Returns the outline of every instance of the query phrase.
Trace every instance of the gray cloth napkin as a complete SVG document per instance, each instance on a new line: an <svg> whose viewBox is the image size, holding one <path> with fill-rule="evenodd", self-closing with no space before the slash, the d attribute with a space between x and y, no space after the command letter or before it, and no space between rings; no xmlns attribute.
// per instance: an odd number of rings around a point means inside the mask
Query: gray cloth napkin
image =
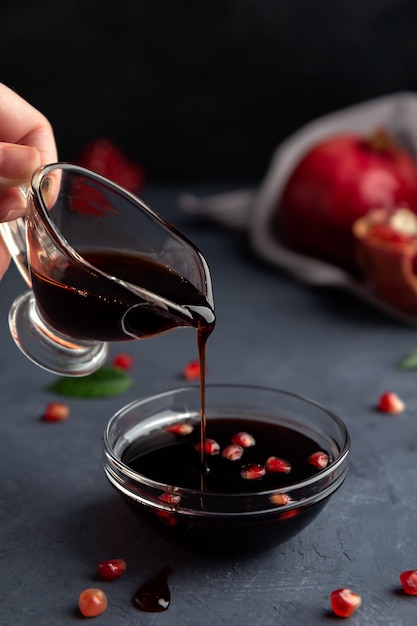
<svg viewBox="0 0 417 626"><path fill-rule="evenodd" d="M347 289L381 309L407 323L417 325L417 317L400 313L382 301L365 285L340 268L320 260L297 253L287 248L271 236L268 227L270 215L277 205L281 193L289 176L304 154L316 144L332 135L342 132L370 133L378 127L385 127L399 143L413 154L417 156L417 94L404 92L378 98L326 115L311 122L296 132L277 147L265 177L258 189L244 189L202 198L183 193L178 199L180 207L186 212L211 218L229 227L247 230L253 247L260 256L283 269L298 279L312 285L340 287Z"/></svg>

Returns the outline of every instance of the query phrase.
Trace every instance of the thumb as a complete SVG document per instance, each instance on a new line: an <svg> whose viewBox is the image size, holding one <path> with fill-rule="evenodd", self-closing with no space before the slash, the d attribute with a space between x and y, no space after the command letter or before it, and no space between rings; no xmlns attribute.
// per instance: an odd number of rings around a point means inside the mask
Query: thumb
<svg viewBox="0 0 417 626"><path fill-rule="evenodd" d="M0 142L0 187L4 188L17 186L29 181L33 173L41 164L41 155L37 148L23 145L6 143Z"/></svg>

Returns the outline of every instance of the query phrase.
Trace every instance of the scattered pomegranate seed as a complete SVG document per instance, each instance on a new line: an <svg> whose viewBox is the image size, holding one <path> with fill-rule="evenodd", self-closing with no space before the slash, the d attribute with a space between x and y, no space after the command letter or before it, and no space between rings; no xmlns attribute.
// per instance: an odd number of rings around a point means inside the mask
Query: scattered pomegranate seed
<svg viewBox="0 0 417 626"><path fill-rule="evenodd" d="M205 442L205 450L206 454L213 456L219 454L220 450L220 447L218 443L213 439L208 438ZM201 443L199 442L194 446L197 451L200 452L201 450Z"/></svg>
<svg viewBox="0 0 417 626"><path fill-rule="evenodd" d="M362 597L350 589L346 588L341 588L333 591L330 596L330 600L332 609L335 614L340 617L349 617L357 610L362 603Z"/></svg>
<svg viewBox="0 0 417 626"><path fill-rule="evenodd" d="M243 479L250 480L258 480L265 476L266 472L264 465L253 463L246 465L242 466L240 473Z"/></svg>
<svg viewBox="0 0 417 626"><path fill-rule="evenodd" d="M330 458L328 454L322 451L318 451L314 453L313 453L308 457L307 461L312 465L320 469L324 469L329 464L330 460Z"/></svg>
<svg viewBox="0 0 417 626"><path fill-rule="evenodd" d="M199 361L195 360L190 362L189 362L184 368L182 373L184 378L189 381L194 380L198 380L200 377L200 365Z"/></svg>
<svg viewBox="0 0 417 626"><path fill-rule="evenodd" d="M50 422L58 422L66 420L69 416L70 410L68 405L64 403L58 402L53 402L48 404L45 408L43 415L43 420Z"/></svg>
<svg viewBox="0 0 417 626"><path fill-rule="evenodd" d="M288 494L284 493L277 493L270 496L269 497L269 501L270 499L271 503L277 506L283 506L291 502L293 502L293 500Z"/></svg>
<svg viewBox="0 0 417 626"><path fill-rule="evenodd" d="M254 446L256 442L253 436L246 432L238 432L231 438L231 442L234 444L239 445L244 448L246 448Z"/></svg>
<svg viewBox="0 0 417 626"><path fill-rule="evenodd" d="M108 580L114 580L119 578L125 573L126 569L126 563L123 559L117 558L119 559L104 560L98 563L97 569L98 573L103 579Z"/></svg>
<svg viewBox="0 0 417 626"><path fill-rule="evenodd" d="M410 570L404 571L400 574L400 580L402 584L404 590L406 594L413 595L417 595L417 570Z"/></svg>
<svg viewBox="0 0 417 626"><path fill-rule="evenodd" d="M283 459L273 456L272 456L267 459L265 467L267 472L284 473L288 473L292 470L291 464L287 461Z"/></svg>
<svg viewBox="0 0 417 626"><path fill-rule="evenodd" d="M173 505L178 505L182 497L178 494L169 492L166 492L159 495L158 499L163 502Z"/></svg>
<svg viewBox="0 0 417 626"><path fill-rule="evenodd" d="M379 411L386 413L393 414L398 414L402 413L405 409L405 405L404 403L395 392L388 391L382 394L379 399L377 407Z"/></svg>
<svg viewBox="0 0 417 626"><path fill-rule="evenodd" d="M180 423L176 423L168 425L164 428L167 432L169 432L180 435L184 436L189 434L194 430L194 426L192 424L185 422L178 422Z"/></svg>
<svg viewBox="0 0 417 626"><path fill-rule="evenodd" d="M120 353L113 358L112 363L113 367L115 367L122 370L130 370L132 369L134 364L134 360L132 356L128 354L124 353Z"/></svg>
<svg viewBox="0 0 417 626"><path fill-rule="evenodd" d="M228 460L233 461L240 460L244 451L244 449L242 446L234 444L229 444L222 452L222 456Z"/></svg>
<svg viewBox="0 0 417 626"><path fill-rule="evenodd" d="M79 610L84 617L94 617L100 615L106 610L108 602L105 593L101 589L95 588L88 588L81 592L78 601Z"/></svg>

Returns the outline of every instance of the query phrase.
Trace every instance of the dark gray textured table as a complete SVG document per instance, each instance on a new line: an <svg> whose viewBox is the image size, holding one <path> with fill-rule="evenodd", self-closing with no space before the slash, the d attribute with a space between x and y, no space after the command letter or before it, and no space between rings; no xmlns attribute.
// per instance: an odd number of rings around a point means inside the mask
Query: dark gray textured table
<svg viewBox="0 0 417 626"><path fill-rule="evenodd" d="M135 357L134 388L123 396L104 400L69 400L72 416L64 423L48 424L39 420L45 405L56 397L43 389L54 377L30 364L15 347L7 331L7 311L14 297L25 288L13 267L0 284L1 399L0 454L0 625L5 626L57 626L78 623L77 598L83 588L100 585L109 596L109 609L94 622L103 625L168 624L172 626L262 625L311 626L341 622L329 612L329 593L338 586L351 586L363 596L363 605L348 623L363 626L415 626L417 622L417 598L405 596L400 589L399 572L417 567L416 523L417 519L417 372L401 372L396 365L417 346L417 330L400 324L345 293L312 289L297 283L252 256L243 236L183 215L175 208L176 190L149 190L143 197L200 245L212 270L218 323L208 347L208 382L252 383L288 389L313 398L338 413L348 425L352 439L351 469L347 480L313 524L288 543L256 556L228 559L201 557L162 540L143 527L119 499L103 476L100 436L111 413L136 397L182 384L181 369L196 353L194 331L179 330L152 340L122 346ZM171 607L163 614L144 614L132 607L131 597L138 586L165 565L171 565ZM129 569L122 579L109 583L98 582L95 573L98 560L118 556L125 558ZM379 414L374 407L379 394L393 388L408 405L404 414L394 417ZM121 345L113 345L112 354L120 351Z"/></svg>

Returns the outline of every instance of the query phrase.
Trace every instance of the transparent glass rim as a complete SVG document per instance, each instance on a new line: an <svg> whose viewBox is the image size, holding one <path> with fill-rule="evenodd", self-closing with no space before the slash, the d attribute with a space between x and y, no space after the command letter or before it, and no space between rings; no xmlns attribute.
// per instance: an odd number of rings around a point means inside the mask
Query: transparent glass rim
<svg viewBox="0 0 417 626"><path fill-rule="evenodd" d="M103 446L105 457L105 465L109 462L114 467L136 483L141 484L156 490L167 491L186 496L217 498L243 498L249 493L239 492L219 492L190 489L156 481L133 470L122 462L121 458L116 454L110 441L112 429L119 420L133 409L167 397L198 390L197 386L184 386L171 389L149 396L139 398L124 406L111 417L105 428L103 436ZM319 403L296 393L281 389L254 385L234 384L207 384L206 391L227 389L238 391L243 389L255 392L286 396L298 401L309 404L327 415L338 429L342 443L339 447L339 453L326 468L320 470L313 476L305 480L289 484L281 488L255 492L248 494L256 498L268 497L274 494L283 493L309 488L317 483L325 482L327 478L340 471L347 462L350 452L350 436L345 424L336 414ZM326 487L314 494L314 501L319 500L335 490L341 481L330 481ZM291 506L287 505L279 508L283 510L303 505L310 500L306 498L297 502L291 502ZM225 516L234 515L226 512ZM254 516L254 510L249 514Z"/></svg>

